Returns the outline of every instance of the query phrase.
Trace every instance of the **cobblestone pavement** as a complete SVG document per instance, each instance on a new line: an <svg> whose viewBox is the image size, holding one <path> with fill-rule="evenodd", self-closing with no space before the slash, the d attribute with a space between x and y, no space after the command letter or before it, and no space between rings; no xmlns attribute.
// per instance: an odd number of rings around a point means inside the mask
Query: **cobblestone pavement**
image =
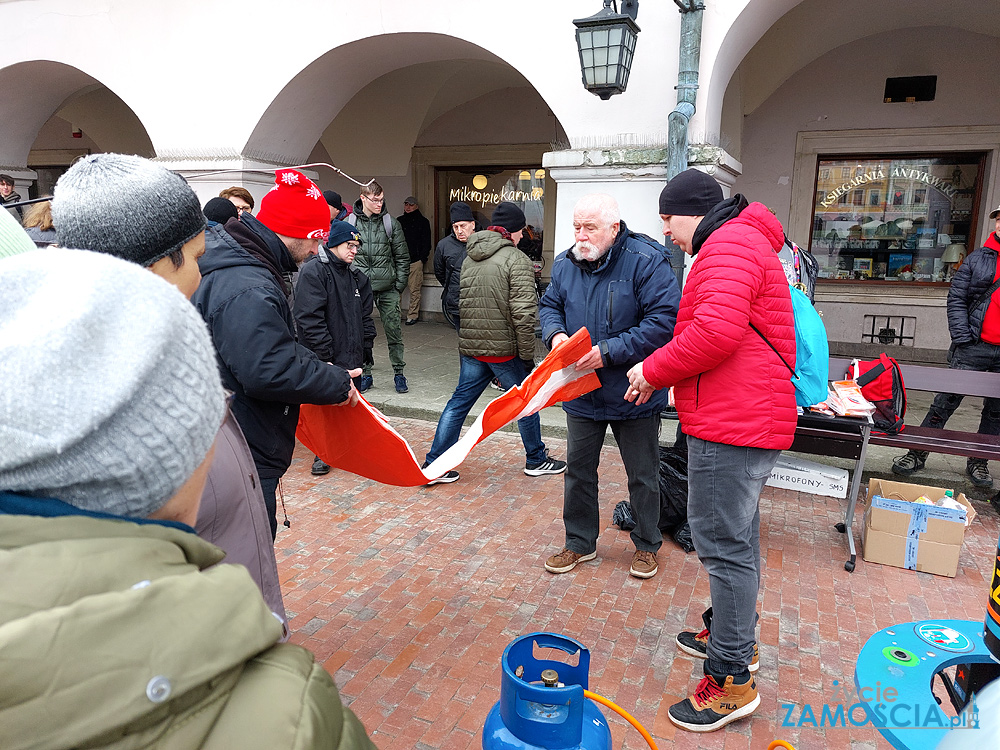
<svg viewBox="0 0 1000 750"><path fill-rule="evenodd" d="M544 558L562 547L562 477L529 478L522 474L524 452L517 434L497 433L476 449L461 467L460 481L431 488L394 488L336 470L321 478L310 476L312 456L300 445L282 487L292 527L280 530L275 547L294 641L311 649L334 677L342 693L380 748L479 748L485 715L499 698L501 654L510 640L532 631L551 631L576 637L592 651L591 689L623 706L652 732L660 748L764 748L775 738L788 740L800 750L835 748L866 750L889 747L871 727L822 729L782 727L786 703L821 705L831 696L833 680L852 683L855 659L864 642L874 631L899 622L936 617L982 620L999 532L996 512L985 503L975 503L979 516L967 533L957 578L951 579L859 562L855 573L845 573L846 542L832 527L842 517L844 501L766 487L762 501L761 548L764 557L758 683L763 701L754 716L710 735L674 731L666 709L689 692L701 675L702 663L679 652L672 639L680 629L697 629L709 599L708 579L694 554L686 555L670 540L663 541L657 577L642 582L627 575L632 551L629 535L610 524L611 509L628 491L618 452L606 447L601 472L603 531L598 543L598 559L559 577L543 570ZM393 424L419 455L430 445L434 423L394 417ZM607 709L616 748L647 748L639 734ZM564 441L545 438L555 456L565 456Z"/></svg>

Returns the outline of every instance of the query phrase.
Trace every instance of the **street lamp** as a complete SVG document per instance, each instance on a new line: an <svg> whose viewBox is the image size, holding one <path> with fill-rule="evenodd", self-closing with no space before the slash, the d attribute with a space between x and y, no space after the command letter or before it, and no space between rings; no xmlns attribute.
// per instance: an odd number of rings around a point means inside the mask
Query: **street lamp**
<svg viewBox="0 0 1000 750"><path fill-rule="evenodd" d="M604 8L593 16L572 21L577 28L576 35L584 85L587 90L605 100L614 94L620 94L626 89L637 38L640 29L635 22L638 10L638 0L621 0L623 13L618 13L615 0L604 0Z"/></svg>

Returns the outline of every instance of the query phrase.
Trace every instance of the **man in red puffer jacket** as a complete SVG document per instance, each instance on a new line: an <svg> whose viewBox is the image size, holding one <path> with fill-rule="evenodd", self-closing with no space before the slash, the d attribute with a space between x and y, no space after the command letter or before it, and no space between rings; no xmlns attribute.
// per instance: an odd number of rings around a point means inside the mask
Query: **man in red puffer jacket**
<svg viewBox="0 0 1000 750"><path fill-rule="evenodd" d="M779 221L760 203L749 204L740 194L724 201L717 181L698 170L690 169L671 180L660 194L659 205L664 234L689 255L699 254L684 285L673 339L629 371L630 388L624 398L641 404L657 389L674 386L676 406L688 443L688 518L696 551L710 577L712 607L705 614L705 630L680 633L675 640L683 652L705 659L704 677L690 697L670 707L669 718L684 730L710 732L753 712L760 703L752 673L758 665L755 637L757 595L760 582L759 495L781 451L791 446L797 419L794 390L786 362L795 363L795 333L789 287L777 254L785 236Z"/></svg>

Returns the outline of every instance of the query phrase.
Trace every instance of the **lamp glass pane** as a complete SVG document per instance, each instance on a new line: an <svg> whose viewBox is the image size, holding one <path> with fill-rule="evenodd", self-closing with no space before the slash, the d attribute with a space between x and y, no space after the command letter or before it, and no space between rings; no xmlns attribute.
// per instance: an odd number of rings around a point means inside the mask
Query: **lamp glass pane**
<svg viewBox="0 0 1000 750"><path fill-rule="evenodd" d="M605 66L601 66L594 69L594 83L601 85L608 83L608 68Z"/></svg>
<svg viewBox="0 0 1000 750"><path fill-rule="evenodd" d="M585 81L587 85L594 85L594 67L583 67L583 76Z"/></svg>
<svg viewBox="0 0 1000 750"><path fill-rule="evenodd" d="M588 30L578 30L578 38L580 49L592 47L592 32Z"/></svg>
<svg viewBox="0 0 1000 750"><path fill-rule="evenodd" d="M607 65L609 61L608 49L604 48L599 49L594 49L594 60L597 65Z"/></svg>
<svg viewBox="0 0 1000 750"><path fill-rule="evenodd" d="M593 46L598 47L602 47L607 46L609 33L607 29L595 29L593 33Z"/></svg>
<svg viewBox="0 0 1000 750"><path fill-rule="evenodd" d="M617 45L621 43L623 29L620 27L615 27L610 30L609 39L609 43L612 45Z"/></svg>
<svg viewBox="0 0 1000 750"><path fill-rule="evenodd" d="M618 46L611 46L607 51L607 63L610 65L617 65L621 58L621 48Z"/></svg>
<svg viewBox="0 0 1000 750"><path fill-rule="evenodd" d="M594 63L594 51L590 49L581 50L581 55L584 67L589 68L593 67Z"/></svg>

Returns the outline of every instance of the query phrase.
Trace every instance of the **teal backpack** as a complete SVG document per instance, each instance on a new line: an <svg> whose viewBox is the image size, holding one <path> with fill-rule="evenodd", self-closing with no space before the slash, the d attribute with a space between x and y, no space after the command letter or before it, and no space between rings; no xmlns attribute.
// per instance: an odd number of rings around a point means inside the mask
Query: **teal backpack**
<svg viewBox="0 0 1000 750"><path fill-rule="evenodd" d="M821 317L804 292L797 288L789 286L794 319L796 347L796 365L794 370L762 333L751 322L750 326L780 358L792 375L797 405L806 408L827 399L829 384L829 351L827 334Z"/></svg>

